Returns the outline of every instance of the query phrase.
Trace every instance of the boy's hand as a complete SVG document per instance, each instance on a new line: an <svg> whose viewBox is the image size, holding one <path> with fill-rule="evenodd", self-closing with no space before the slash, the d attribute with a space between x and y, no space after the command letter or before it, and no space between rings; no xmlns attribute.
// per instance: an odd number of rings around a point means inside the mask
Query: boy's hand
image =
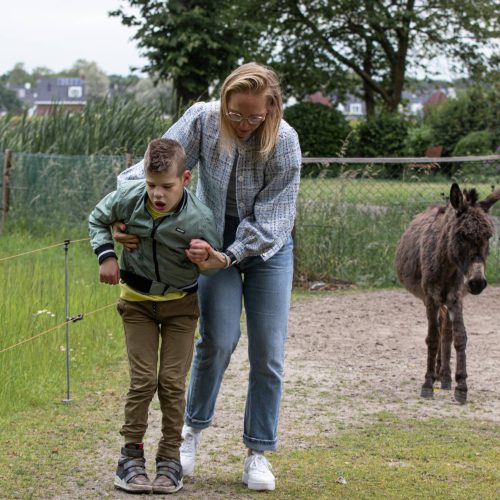
<svg viewBox="0 0 500 500"><path fill-rule="evenodd" d="M109 284L114 285L118 284L120 279L120 272L118 262L115 257L109 257L100 265L99 270L99 274L100 282Z"/></svg>
<svg viewBox="0 0 500 500"><path fill-rule="evenodd" d="M199 269L203 271L211 269L220 269L226 267L226 260L222 254L212 248L210 244L203 240L193 239L190 243L190 247L185 252L188 259L192 262L198 265Z"/></svg>
<svg viewBox="0 0 500 500"><path fill-rule="evenodd" d="M130 234L125 233L126 229L126 225L122 222L116 222L112 225L113 231L112 233L114 240L123 245L124 249L130 252L138 248L140 242L140 238L136 235Z"/></svg>
<svg viewBox="0 0 500 500"><path fill-rule="evenodd" d="M204 240L196 239L191 240L189 248L185 252L188 259L192 262L196 264L206 261L209 257L209 250L212 249L210 244Z"/></svg>

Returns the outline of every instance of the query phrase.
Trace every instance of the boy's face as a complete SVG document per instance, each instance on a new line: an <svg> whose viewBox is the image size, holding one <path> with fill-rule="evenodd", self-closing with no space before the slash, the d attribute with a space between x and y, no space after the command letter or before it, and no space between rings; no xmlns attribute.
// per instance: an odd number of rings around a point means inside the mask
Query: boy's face
<svg viewBox="0 0 500 500"><path fill-rule="evenodd" d="M155 209L159 212L169 212L175 209L183 197L183 188L188 185L191 178L191 172L187 170L179 176L176 168L172 168L165 172L145 172L146 188L149 199Z"/></svg>

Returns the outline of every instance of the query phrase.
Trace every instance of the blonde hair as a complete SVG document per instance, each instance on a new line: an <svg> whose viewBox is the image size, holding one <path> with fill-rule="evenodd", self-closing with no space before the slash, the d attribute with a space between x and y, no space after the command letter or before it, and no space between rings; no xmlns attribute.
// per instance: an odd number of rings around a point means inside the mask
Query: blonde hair
<svg viewBox="0 0 500 500"><path fill-rule="evenodd" d="M257 63L248 63L238 67L226 78L221 88L220 137L220 147L225 151L231 150L236 140L237 136L228 119L228 103L231 96L237 93L250 93L256 95L264 95L267 99L266 107L267 111L266 118L256 131L256 135L259 152L262 157L267 158L276 145L280 123L283 115L283 108L281 91L278 76L271 68Z"/></svg>
<svg viewBox="0 0 500 500"><path fill-rule="evenodd" d="M186 168L186 155L183 147L178 141L165 138L153 139L149 144L144 156L144 170L151 173L158 172L168 172L174 167L178 176L182 175Z"/></svg>

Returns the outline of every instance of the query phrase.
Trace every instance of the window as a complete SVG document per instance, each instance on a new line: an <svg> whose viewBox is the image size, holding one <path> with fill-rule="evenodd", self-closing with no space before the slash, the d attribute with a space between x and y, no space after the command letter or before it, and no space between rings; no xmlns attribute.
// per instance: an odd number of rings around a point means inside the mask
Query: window
<svg viewBox="0 0 500 500"><path fill-rule="evenodd" d="M350 114L359 115L363 114L362 113L362 105L359 103L351 103L349 109Z"/></svg>
<svg viewBox="0 0 500 500"><path fill-rule="evenodd" d="M81 98L83 94L83 91L81 86L72 86L68 87L68 97L71 98Z"/></svg>

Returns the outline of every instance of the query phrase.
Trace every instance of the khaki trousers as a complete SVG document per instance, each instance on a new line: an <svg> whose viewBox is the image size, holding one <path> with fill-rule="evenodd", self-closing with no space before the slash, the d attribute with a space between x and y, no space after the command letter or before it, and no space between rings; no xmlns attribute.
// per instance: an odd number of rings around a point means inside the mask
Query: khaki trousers
<svg viewBox="0 0 500 500"><path fill-rule="evenodd" d="M119 299L117 309L123 321L130 373L130 385L125 404L125 421L119 433L125 438L125 444L142 442L148 426L148 412L150 403L157 390L162 414L162 436L158 446L157 457L179 459L179 450L182 440L181 433L184 419L186 378L190 368L193 354L194 336L199 312L196 292L181 299L163 302L145 301L136 302Z"/></svg>

